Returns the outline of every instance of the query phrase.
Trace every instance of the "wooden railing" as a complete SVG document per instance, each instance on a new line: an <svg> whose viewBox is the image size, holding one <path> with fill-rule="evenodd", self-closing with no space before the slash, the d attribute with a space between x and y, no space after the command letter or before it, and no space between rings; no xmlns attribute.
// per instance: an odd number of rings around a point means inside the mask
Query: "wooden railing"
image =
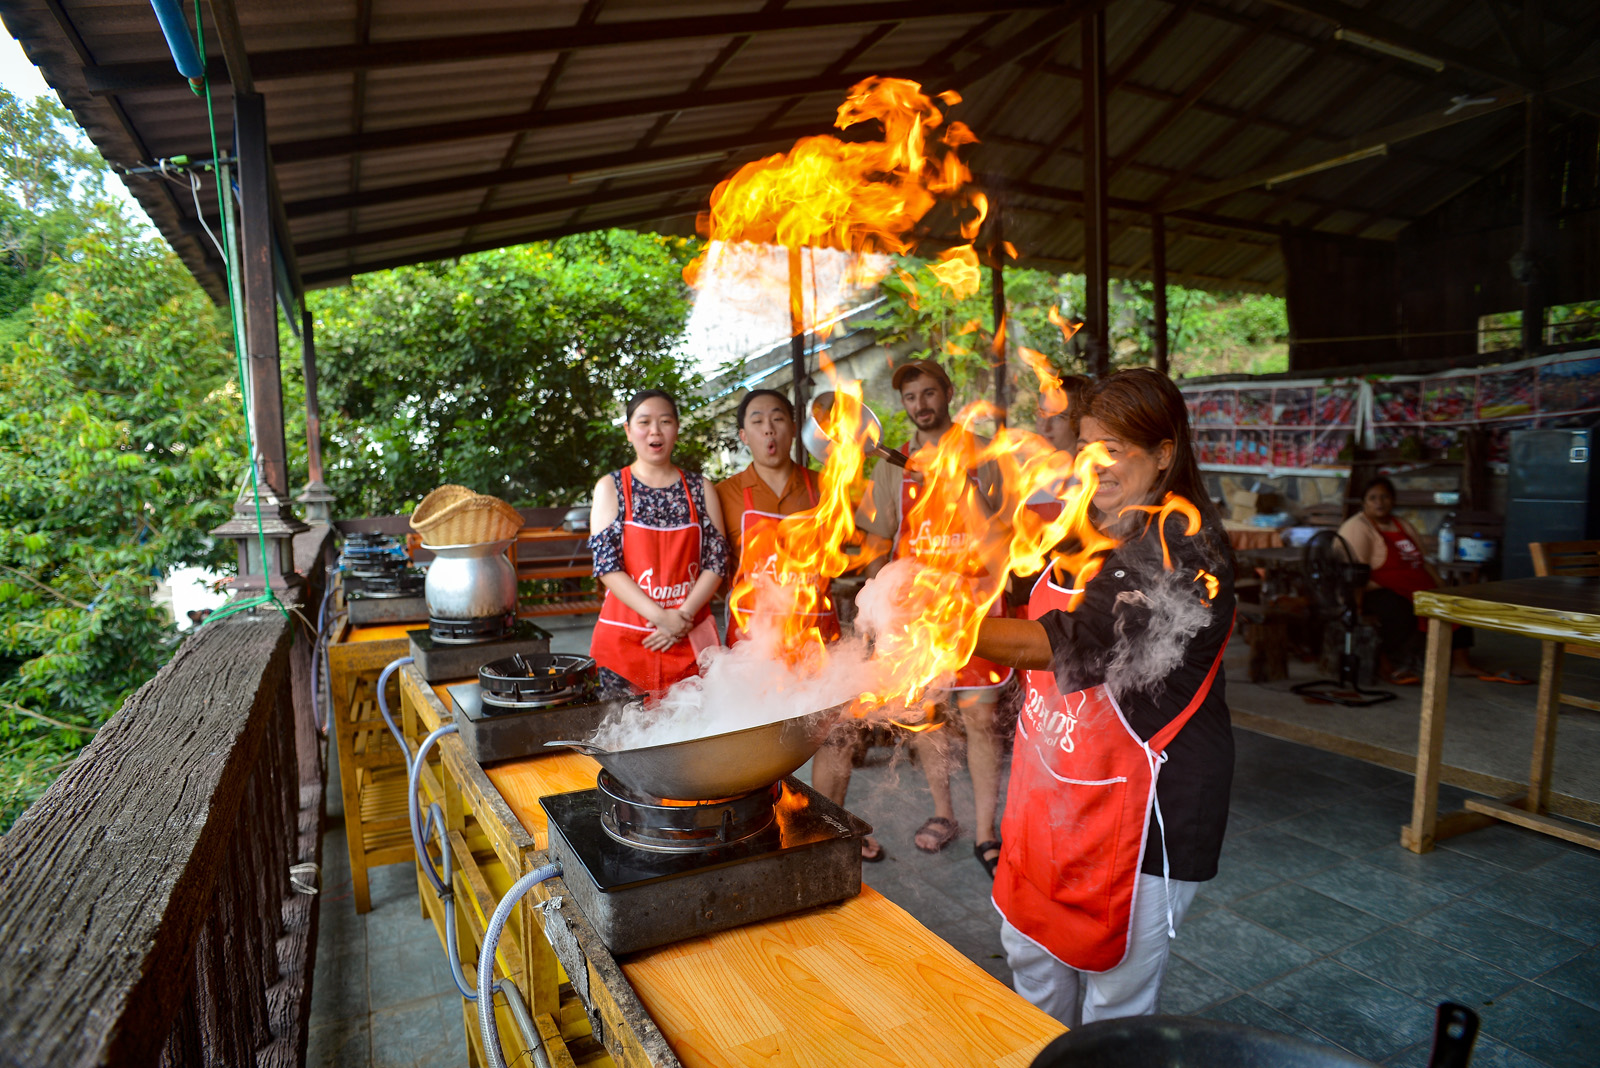
<svg viewBox="0 0 1600 1068"><path fill-rule="evenodd" d="M208 624L188 639L158 675L133 695L64 774L0 842L0 1065L289 1066L304 1060L318 911L316 898L291 888L291 866L319 862L324 769L310 707L310 632L299 620L267 607ZM313 617L322 592L332 532L320 526L296 539L296 563L310 581L289 603Z"/></svg>

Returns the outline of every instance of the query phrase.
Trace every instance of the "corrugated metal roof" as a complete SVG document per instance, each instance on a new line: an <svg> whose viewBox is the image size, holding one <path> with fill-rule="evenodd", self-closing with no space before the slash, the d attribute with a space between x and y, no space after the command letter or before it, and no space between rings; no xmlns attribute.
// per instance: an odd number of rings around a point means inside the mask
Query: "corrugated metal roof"
<svg viewBox="0 0 1600 1068"><path fill-rule="evenodd" d="M714 182L748 159L787 147L798 135L827 132L846 87L868 73L921 78L932 92L957 84L966 100L950 111L980 135L969 162L995 189L1009 239L1036 264L1076 267L1082 259L1081 31L1070 15L1106 8L1114 275L1148 271L1150 211L1166 209L1173 277L1220 286L1276 288L1283 280L1274 232L1285 224L1387 239L1518 150L1515 107L1411 137L1381 156L1266 187L1212 187L1280 162L1288 169L1349 151L1347 142L1397 121L1442 118L1456 96L1470 99L1547 76L1522 74L1522 42L1506 40L1487 6L1446 0L1371 0L1359 8L1328 0L971 0L790 0L544 0L234 0L239 39L266 105L288 245L307 285L332 284L363 270L613 223L688 233ZM169 155L209 156L204 107L177 76L146 0L0 0L0 15L110 161L125 168ZM153 177L128 182L172 245L213 293L221 293L216 260L198 234L187 190ZM1546 0L1542 62L1600 73L1593 0ZM1446 61L1444 72L1335 39L1335 23L1380 29ZM1553 104L1600 110L1594 83L1567 87ZM231 90L223 70L214 81L220 123L231 128ZM215 61L224 43L208 16L205 41Z"/></svg>

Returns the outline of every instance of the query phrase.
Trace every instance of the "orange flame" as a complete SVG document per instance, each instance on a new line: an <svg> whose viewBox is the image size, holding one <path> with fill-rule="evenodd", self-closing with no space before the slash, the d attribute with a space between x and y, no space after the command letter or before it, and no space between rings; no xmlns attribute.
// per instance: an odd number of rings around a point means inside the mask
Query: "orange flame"
<svg viewBox="0 0 1600 1068"><path fill-rule="evenodd" d="M1047 319L1061 331L1065 342L1070 342L1073 336L1082 328L1083 324L1068 322L1062 315L1058 307L1052 305L1048 310Z"/></svg>
<svg viewBox="0 0 1600 1068"><path fill-rule="evenodd" d="M1052 416L1067 411L1068 399L1061 378L1055 372L1048 359L1043 353L1025 346L1018 346L1019 355L1036 376L1041 396L1039 414L1043 416Z"/></svg>
<svg viewBox="0 0 1600 1068"><path fill-rule="evenodd" d="M917 565L884 572L875 582L894 618L874 635L875 690L857 698L857 715L884 706L914 713L972 657L980 627L1003 593L1009 573L1036 574L1049 565L1064 570L1081 591L1117 542L1090 521L1099 472L1113 463L1103 446L1091 442L1071 461L1037 435L1003 427L988 441L972 432L977 421L999 414L981 402L959 412L953 428L909 457L901 552L915 555ZM747 164L717 187L699 228L715 242L830 247L856 252L904 253L913 250L912 230L939 200L957 201L962 237L973 241L989 210L986 198L966 188L972 178L957 149L978 139L964 124L950 121L916 82L871 77L852 88L835 121L842 130L870 120L882 124L882 141L843 142L832 136L805 137L789 151ZM861 563L842 550L856 538L853 501L863 490L865 411L859 382L834 381L833 409L813 415L833 445L820 473L818 505L751 534L745 575L729 593L733 623L771 645L773 657L804 673L825 670L830 656L817 619L829 606L826 581ZM970 243L943 251L929 270L959 298L977 290L980 275L977 255ZM1060 381L1040 354L1024 348L1024 358L1065 407ZM1063 501L1053 519L1026 505L1041 490ZM938 722L908 713L909 729L932 729ZM1052 309L1051 319L1069 340L1075 328ZM917 295L910 273L898 271L914 305ZM1161 517L1183 508L1170 499L1155 510ZM993 484L979 488L974 472L994 472ZM684 271L692 285L699 279L703 259ZM1004 320L996 324L996 345L1004 345ZM960 96L945 92L937 100L953 106ZM832 381L834 369L823 360L823 373ZM956 336L976 331L970 322Z"/></svg>
<svg viewBox="0 0 1600 1068"><path fill-rule="evenodd" d="M960 226L969 243L987 215L987 200L981 193L965 191L972 175L956 150L978 139L962 122L945 123L944 114L918 83L904 79L871 77L853 87L837 111L835 126L843 131L870 120L882 124L883 141L845 142L827 134L802 139L789 151L748 163L717 186L697 228L712 241L838 248L852 252L907 253L915 249L908 233L940 199L960 199L973 213ZM933 271L960 296L977 291L977 256L969 244L944 251ZM706 254L702 253L683 273L691 287L699 284ZM957 103L960 95L948 91L938 98L947 105Z"/></svg>

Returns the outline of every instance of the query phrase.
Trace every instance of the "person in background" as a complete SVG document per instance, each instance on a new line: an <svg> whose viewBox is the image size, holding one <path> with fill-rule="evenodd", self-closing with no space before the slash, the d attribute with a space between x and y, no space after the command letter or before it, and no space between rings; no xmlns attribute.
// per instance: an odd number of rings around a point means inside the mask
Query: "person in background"
<svg viewBox="0 0 1600 1068"><path fill-rule="evenodd" d="M918 452L944 441L951 434L964 435L964 446L974 455L985 442L953 424L950 413L954 390L946 371L934 360L919 358L895 369L891 381L916 431L901 451L909 458L905 469L881 461L873 471L869 490L856 517L857 527L868 536L867 549L878 553L866 572L873 577L889 559L911 558L928 567L945 568L951 561L924 531L910 529L909 513L917 494L927 489L918 468ZM1012 677L1012 670L975 657L959 671L951 692L955 712L966 730L968 761L975 797L974 856L992 874L1002 846L995 831L1001 749L994 725L999 696ZM926 730L913 733L911 742L932 791L935 812L914 835L914 843L921 852L940 852L960 835L950 796L949 736L942 730ZM992 516L999 478L995 465L987 462L968 472L977 489L971 500L985 513ZM973 537L979 532L970 530L955 537Z"/></svg>
<svg viewBox="0 0 1600 1068"><path fill-rule="evenodd" d="M1381 646L1392 665L1388 681L1398 685L1415 684L1419 679L1422 634L1427 625L1414 614L1413 597L1416 592L1439 587L1440 580L1421 550L1421 540L1413 528L1393 512L1396 491L1390 479L1380 476L1369 481L1363 491L1361 511L1344 522L1339 531L1356 561L1371 567L1370 581L1361 593L1361 612L1377 619ZM1456 626L1452 634L1452 675L1478 675L1469 658L1473 639L1472 628Z"/></svg>
<svg viewBox="0 0 1600 1068"><path fill-rule="evenodd" d="M687 475L671 462L680 428L676 400L663 390L647 389L635 394L626 405L625 431L636 456L632 464L601 479L595 487L589 544L594 558L594 574L607 590L589 650L598 665L602 692L609 700L658 691L698 672L698 651L719 642L708 605L728 570L729 550L719 500L704 477Z"/></svg>
<svg viewBox="0 0 1600 1068"><path fill-rule="evenodd" d="M1027 619L985 619L975 648L978 655L1026 669L1026 697L1016 730L1003 827L1004 844L992 898L1003 919L1001 935L1018 993L1070 1027L1087 1022L1155 1012L1170 945L1202 881L1215 877L1228 815L1235 750L1221 664L1235 613L1231 548L1195 463L1185 401L1172 380L1148 367L1118 372L1092 386L1081 410L1081 440L1105 446L1111 463L1100 469L1090 512L1094 526L1120 543L1071 574L1053 566L1034 587ZM1200 531L1188 538L1183 514L1158 515L1162 503L1182 498L1199 514Z"/></svg>
<svg viewBox="0 0 1600 1068"><path fill-rule="evenodd" d="M736 589L745 576L765 572L781 583L786 577L777 575L774 548L768 540L783 516L813 508L820 502L817 475L792 461L796 425L791 400L777 391L762 389L748 392L736 410L738 436L751 453L752 461L743 471L717 484L717 494L730 529L735 567L729 590ZM836 725L828 743L815 757L813 780L816 788L838 804L844 803L851 765L863 728L853 720ZM837 640L841 629L825 581L817 576L788 576L788 580L822 583L818 603L825 608L813 620L825 641ZM730 646L745 637L737 623L739 609L747 613L751 606L735 604L730 592L728 642ZM863 861L881 861L885 852L874 837L866 836L861 846Z"/></svg>
<svg viewBox="0 0 1600 1068"><path fill-rule="evenodd" d="M1078 450L1078 426L1084 398L1092 382L1088 377L1077 375L1066 375L1061 378L1061 388L1067 402L1066 408L1060 412L1040 416L1037 422L1037 432L1056 449L1067 453L1069 457L1075 457Z"/></svg>

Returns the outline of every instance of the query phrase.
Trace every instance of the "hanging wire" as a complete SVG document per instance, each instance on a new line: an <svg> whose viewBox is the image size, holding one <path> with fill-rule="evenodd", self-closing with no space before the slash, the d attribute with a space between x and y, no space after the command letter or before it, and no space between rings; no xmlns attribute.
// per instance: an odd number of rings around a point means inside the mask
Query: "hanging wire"
<svg viewBox="0 0 1600 1068"><path fill-rule="evenodd" d="M230 322L235 351L235 360L244 406L247 459L256 520L256 531L264 578L268 584L263 594L235 602L211 614L205 621L205 625L239 612L270 604L277 608L287 621L289 614L287 608L270 586L269 561L261 508L261 496L249 412L247 375L244 360L245 346L239 308L233 298L233 285L230 228L223 225L221 247L225 276L228 286ZM206 105L213 160L220 159L213 99L209 78L205 75L202 85ZM195 0L195 21L202 71L206 63L205 37L200 0ZM218 180L218 197L232 196L232 190ZM191 188L195 190L197 209L198 203L196 179L191 178ZM197 95L201 94L202 86L190 86Z"/></svg>

